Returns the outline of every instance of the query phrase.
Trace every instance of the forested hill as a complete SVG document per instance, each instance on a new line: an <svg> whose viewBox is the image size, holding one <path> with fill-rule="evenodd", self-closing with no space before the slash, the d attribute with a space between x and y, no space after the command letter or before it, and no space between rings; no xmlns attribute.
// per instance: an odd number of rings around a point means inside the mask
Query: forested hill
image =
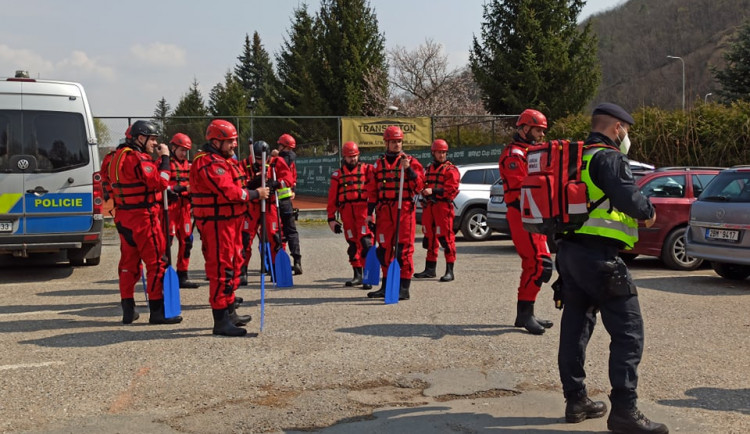
<svg viewBox="0 0 750 434"><path fill-rule="evenodd" d="M671 59L666 56L681 56L685 64L685 87L686 103L688 107L698 99L718 88L709 67L724 65L722 54L740 26L750 18L750 0L630 0L616 8L592 17L592 26L599 39L598 52L602 70L602 82L593 103L606 100L616 102L631 110L643 105L667 108L680 108L682 103L682 62L678 59Z"/></svg>

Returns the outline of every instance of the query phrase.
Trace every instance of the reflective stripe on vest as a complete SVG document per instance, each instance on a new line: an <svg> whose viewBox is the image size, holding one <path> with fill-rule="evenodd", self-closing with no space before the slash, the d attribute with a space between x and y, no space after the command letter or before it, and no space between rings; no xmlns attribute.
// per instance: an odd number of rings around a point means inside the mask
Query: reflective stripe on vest
<svg viewBox="0 0 750 434"><path fill-rule="evenodd" d="M637 220L618 210L611 208L610 200L606 199L596 207L590 210L588 218L580 229L576 230L575 233L600 236L622 241L630 250L638 239L638 225ZM595 185L590 177L589 166L595 153L605 148L599 147L584 149L581 177L582 181L586 183L588 189L589 199L592 204L605 196L604 192Z"/></svg>
<svg viewBox="0 0 750 434"><path fill-rule="evenodd" d="M364 163L359 163L352 171L347 173L347 169L343 167L341 168L337 194L337 202L339 205L345 203L361 201L366 199L363 194L366 183L366 176L364 172Z"/></svg>
<svg viewBox="0 0 750 434"><path fill-rule="evenodd" d="M284 199L288 198L292 196L292 192L291 188L287 187L283 188L281 188L276 191L277 194L279 199Z"/></svg>

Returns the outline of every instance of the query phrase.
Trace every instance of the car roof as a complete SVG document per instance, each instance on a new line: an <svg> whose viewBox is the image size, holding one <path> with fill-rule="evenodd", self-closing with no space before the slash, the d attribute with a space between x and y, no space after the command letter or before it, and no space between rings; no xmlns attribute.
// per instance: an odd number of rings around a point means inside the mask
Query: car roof
<svg viewBox="0 0 750 434"><path fill-rule="evenodd" d="M466 164L456 165L460 172L463 173L469 170L476 169L499 169L498 163L472 163L470 164Z"/></svg>

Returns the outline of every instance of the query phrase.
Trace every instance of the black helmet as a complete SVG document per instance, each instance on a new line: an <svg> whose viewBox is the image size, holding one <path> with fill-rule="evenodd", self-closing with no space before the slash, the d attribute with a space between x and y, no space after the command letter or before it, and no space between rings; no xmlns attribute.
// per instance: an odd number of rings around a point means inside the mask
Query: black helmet
<svg viewBox="0 0 750 434"><path fill-rule="evenodd" d="M132 124L130 130L130 134L134 139L141 135L148 136L158 136L159 132L157 127L154 123L150 121L138 120Z"/></svg>
<svg viewBox="0 0 750 434"><path fill-rule="evenodd" d="M270 148L268 144L264 141L260 140L262 141L257 141L253 143L253 152L256 159L258 158L262 158L262 154L265 152L267 157L270 153Z"/></svg>

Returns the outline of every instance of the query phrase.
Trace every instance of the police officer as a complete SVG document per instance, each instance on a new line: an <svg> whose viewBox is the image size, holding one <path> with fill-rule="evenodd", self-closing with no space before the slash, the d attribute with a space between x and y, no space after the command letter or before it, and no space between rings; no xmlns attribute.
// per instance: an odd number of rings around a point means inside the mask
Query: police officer
<svg viewBox="0 0 750 434"><path fill-rule="evenodd" d="M169 236L167 248L171 247L172 238L176 237L178 244L178 254L176 264L176 270L180 288L199 288L198 284L188 279L188 269L193 242L192 229L192 219L189 188L189 170L191 165L187 155L192 146L191 138L183 133L176 133L170 141L171 149L170 165L171 171L170 183L168 190Z"/></svg>
<svg viewBox="0 0 750 434"><path fill-rule="evenodd" d="M228 121L216 119L207 126L206 137L207 142L193 160L189 176L194 217L201 236L206 275L209 280L209 300L214 318L213 335L244 336L248 331L241 327L251 320L250 316L239 316L235 309L235 292L239 283L240 270L242 263L242 246L240 233L249 200L268 197L268 189L259 188L252 190L244 189L242 171L234 155L238 136L235 126Z"/></svg>
<svg viewBox="0 0 750 434"><path fill-rule="evenodd" d="M296 154L294 150L296 147L296 141L292 135L284 133L280 136L277 142L278 146L278 156L284 159L290 171L292 185L287 185L281 188L277 191L279 202L279 213L281 221L282 231L289 247L290 253L293 259L293 271L295 275L302 274L301 261L301 254L299 236L296 226L294 215L294 208L292 200L294 197L294 190L297 181L296 158Z"/></svg>
<svg viewBox="0 0 750 434"><path fill-rule="evenodd" d="M540 335L553 325L552 321L536 318L534 311L534 305L542 283L549 281L552 275L552 261L545 235L527 232L522 225L520 206L521 185L528 171L526 158L528 146L542 139L545 135L544 131L547 127L547 118L540 112L533 109L526 109L521 114L516 123L517 130L511 143L504 148L499 159L500 176L503 182L504 193L507 206L507 218L512 240L521 259L522 270L517 295L517 315L514 323L515 327L523 327L531 334Z"/></svg>
<svg viewBox="0 0 750 434"><path fill-rule="evenodd" d="M107 176L116 212L114 219L120 238L120 249L121 255L118 267L119 283L123 313L122 323L129 324L140 317L135 310L134 288L142 274L141 261L146 264L147 288L150 313L149 324L174 324L183 321L181 316L165 318L163 296L163 278L166 266L163 256L166 250L166 241L161 218L163 192L168 185L170 177L169 158L169 148L163 144L157 144L158 128L149 121L140 120L133 123L130 130L132 139L120 146L107 163L108 172ZM155 163L149 155L156 150L159 159Z"/></svg>
<svg viewBox="0 0 750 434"><path fill-rule="evenodd" d="M592 117L592 130L585 143L583 158L582 180L586 183L590 199L594 205L587 220L580 229L564 235L559 244L557 259L561 281L562 301L564 305L562 314L558 363L566 403L565 420L573 423L604 416L608 410L604 402L593 402L588 398L584 380L586 376L584 367L586 348L594 328L597 310L610 337L609 376L612 388L610 398L612 408L607 423L609 430L618 433L668 433L667 426L649 420L637 408L637 367L641 360L644 342L644 328L636 289L626 265L617 255L620 249L633 247L638 238L638 220L645 220L648 228L655 222L655 210L648 198L641 194L633 178L626 155L630 146L628 132L634 121L630 114L616 104L602 103L594 109Z"/></svg>
<svg viewBox="0 0 750 434"><path fill-rule="evenodd" d="M343 144L342 149L343 162L340 168L332 173L330 181L327 206L328 223L331 230L335 233L343 232L348 245L347 251L353 271L353 278L344 285L348 287L362 285L362 289L370 289L371 285L362 283L363 276L364 256L372 245L373 235L367 222L369 190L373 176L373 168L370 164L359 162L360 152L357 143L350 141ZM337 211L341 219L341 224L336 219Z"/></svg>
<svg viewBox="0 0 750 434"><path fill-rule="evenodd" d="M399 300L408 300L410 296L410 285L413 272L413 258L416 223L414 198L423 188L424 169L417 159L402 152L404 133L399 126L389 126L384 130L385 153L378 158L374 166L374 176L368 189L371 193L368 203L368 222L376 222L376 230L377 252L384 278L380 289L366 294L371 298L385 298L386 280L400 278ZM397 223L401 167L404 167L404 179L401 218ZM388 267L395 255L401 268L400 276L387 276ZM372 218L374 210L376 219ZM399 233L395 233L398 225Z"/></svg>
<svg viewBox="0 0 750 434"><path fill-rule="evenodd" d="M415 278L435 278L439 246L443 246L446 263L446 272L440 279L441 283L454 280L454 265L456 258L455 236L453 228L455 213L453 201L459 192L460 176L457 167L447 160L448 144L444 139L437 139L432 143L431 150L434 161L427 168L425 174L424 189L421 193L423 198L423 205L422 224L424 236L424 241L423 245L427 250L425 270L421 273L414 274Z"/></svg>

